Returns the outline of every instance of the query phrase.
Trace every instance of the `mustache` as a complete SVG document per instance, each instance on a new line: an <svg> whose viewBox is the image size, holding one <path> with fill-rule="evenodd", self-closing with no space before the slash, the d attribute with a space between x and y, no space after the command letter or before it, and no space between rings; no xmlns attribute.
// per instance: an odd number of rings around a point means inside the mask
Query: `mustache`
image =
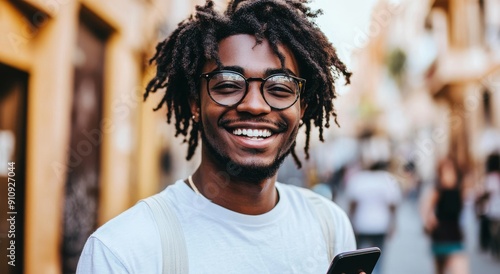
<svg viewBox="0 0 500 274"><path fill-rule="evenodd" d="M282 121L274 121L260 117L261 118L249 118L229 119L223 119L219 120L218 125L218 126L225 127L233 123L242 122L259 123L263 123L272 124L276 126L281 133L281 131L285 131L288 129L288 125L286 122Z"/></svg>

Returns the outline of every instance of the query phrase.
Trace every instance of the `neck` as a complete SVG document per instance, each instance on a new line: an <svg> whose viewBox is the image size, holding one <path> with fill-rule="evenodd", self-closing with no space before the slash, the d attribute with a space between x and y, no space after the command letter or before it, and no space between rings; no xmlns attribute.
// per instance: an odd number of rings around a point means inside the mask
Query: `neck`
<svg viewBox="0 0 500 274"><path fill-rule="evenodd" d="M276 175L270 178L257 182L249 182L235 176L231 176L227 168L223 169L202 160L201 164L192 176L192 180L202 195L216 204L233 211L244 214L251 215L259 215L270 211L276 204L278 200L278 194L275 187Z"/></svg>

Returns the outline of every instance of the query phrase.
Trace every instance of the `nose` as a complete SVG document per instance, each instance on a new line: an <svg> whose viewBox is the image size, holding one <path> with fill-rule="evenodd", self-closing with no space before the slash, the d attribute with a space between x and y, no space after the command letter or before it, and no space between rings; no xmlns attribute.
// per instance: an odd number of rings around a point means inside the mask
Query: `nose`
<svg viewBox="0 0 500 274"><path fill-rule="evenodd" d="M260 88L261 82L250 82L248 86L248 90L245 96L241 102L237 105L236 110L240 112L245 112L249 113L253 115L259 115L271 112L271 107L267 104L261 93Z"/></svg>

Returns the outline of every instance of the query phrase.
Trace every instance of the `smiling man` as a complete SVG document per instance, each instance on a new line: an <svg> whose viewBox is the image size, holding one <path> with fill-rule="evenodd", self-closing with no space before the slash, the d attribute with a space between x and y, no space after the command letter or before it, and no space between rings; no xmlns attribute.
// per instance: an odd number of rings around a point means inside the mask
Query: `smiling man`
<svg viewBox="0 0 500 274"><path fill-rule="evenodd" d="M151 92L161 91L165 94L157 109L167 105L167 122L175 118L176 134L185 136L188 147L187 160L192 157L201 138L201 163L195 172L185 180L179 180L155 196L165 207L161 214L157 215L149 202L141 202L98 229L88 240L78 266L78 273L326 273L333 254L355 249L354 235L346 214L335 204L307 190L276 182L278 168L286 157L291 153L298 165L301 164L294 151L299 128L304 125L307 137L304 148L307 156L311 126L318 126L321 140L323 129L336 114L333 107L335 95L334 80L343 75L348 83L350 74L338 58L332 45L312 21L318 15L307 7L305 1L293 0L256 0L252 1L231 1L224 15L216 12L211 1L202 7L198 7L195 15L182 22L169 38L159 44L153 60L157 66L157 74L148 85L145 97ZM172 234L173 226L180 228L180 233ZM164 263L173 259L175 266ZM168 214L170 220L161 225Z"/></svg>

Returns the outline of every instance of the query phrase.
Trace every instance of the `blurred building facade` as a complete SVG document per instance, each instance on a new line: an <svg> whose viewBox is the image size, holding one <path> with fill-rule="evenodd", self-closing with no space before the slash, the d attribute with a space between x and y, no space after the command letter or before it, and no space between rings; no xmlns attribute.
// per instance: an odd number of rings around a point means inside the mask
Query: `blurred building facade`
<svg viewBox="0 0 500 274"><path fill-rule="evenodd" d="M435 160L448 154L458 161L463 169L474 170L481 166L488 152L500 148L500 111L500 52L500 0L458 0L398 1L380 0L374 9L370 25L361 37L368 42L354 48L355 72L351 90L346 96L350 102L355 102L353 107L356 118L354 134L359 134L368 128L375 133L390 137L393 142L394 173L405 183L406 175L404 168L410 161L417 165L421 176L427 181L432 179Z"/></svg>
<svg viewBox="0 0 500 274"><path fill-rule="evenodd" d="M0 0L0 142L1 180L7 181L7 162L15 162L16 196L16 268L10 267L6 256L0 257L0 273L73 273L83 244L94 229L134 204L140 199L155 193L176 176L186 172L192 164L174 160L170 155L184 155L187 148L178 146L182 140L174 140L171 127L166 126L165 111L152 112L162 95L156 94L144 104L142 98L145 85L156 71L148 63L158 41L165 38L178 22L188 16L196 4L203 4L204 0L139 0L135 1L57 0L50 1L34 0ZM0 246L2 255L8 247L7 209L2 205L0 226ZM0 191L3 205L7 197L7 186ZM220 4L228 1L215 1Z"/></svg>
<svg viewBox="0 0 500 274"><path fill-rule="evenodd" d="M464 167L474 167L483 163L488 154L495 150L500 150L500 136L498 132L500 128L500 84L500 1L496 0L466 1L453 0L455 1L434 1L429 14L430 29L435 37L444 37L448 39L435 39L439 50L435 61L428 71L428 86L434 98L443 98L446 102L452 115L458 122L450 122L450 141L449 150L454 158ZM497 132L496 137L488 136L492 132Z"/></svg>

